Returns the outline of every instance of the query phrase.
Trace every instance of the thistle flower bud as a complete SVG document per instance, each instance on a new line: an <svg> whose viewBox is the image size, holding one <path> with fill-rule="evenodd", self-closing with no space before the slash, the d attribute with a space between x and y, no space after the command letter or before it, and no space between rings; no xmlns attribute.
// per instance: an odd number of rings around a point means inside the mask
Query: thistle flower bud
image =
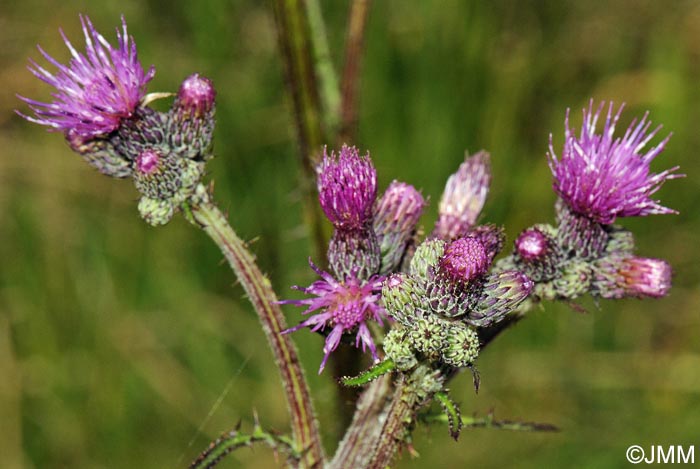
<svg viewBox="0 0 700 469"><path fill-rule="evenodd" d="M518 266L527 274L529 278L536 282L540 282L548 280L555 276L564 257L562 252L556 241L557 230L550 225L536 225L523 231L515 241L515 250Z"/></svg>
<svg viewBox="0 0 700 469"><path fill-rule="evenodd" d="M560 198L556 205L557 219L559 224L558 229L557 241L564 251L584 259L596 259L603 251L608 239L608 234L602 225L591 219L574 213Z"/></svg>
<svg viewBox="0 0 700 469"><path fill-rule="evenodd" d="M449 240L464 236L474 224L484 205L487 196L491 178L489 157L488 153L482 151L470 157L467 155L457 171L448 180L439 205L439 216L435 226L434 235L442 239Z"/></svg>
<svg viewBox="0 0 700 469"><path fill-rule="evenodd" d="M328 247L327 255L330 267L337 278L343 279L355 276L360 279L368 279L379 271L381 258L379 245L376 236L371 228L365 229L339 229L335 230Z"/></svg>
<svg viewBox="0 0 700 469"><path fill-rule="evenodd" d="M401 324L408 326L418 317L423 316L428 309L425 297L425 290L421 283L412 277L402 273L397 273L390 276L385 280L382 289L382 298L384 307L391 317Z"/></svg>
<svg viewBox="0 0 700 469"><path fill-rule="evenodd" d="M488 270L489 264L488 262L489 258L482 242L475 238L471 237L460 238L448 244L445 248L443 256L439 259L439 271L455 283L465 285L474 279L480 277Z"/></svg>
<svg viewBox="0 0 700 469"><path fill-rule="evenodd" d="M417 247L410 264L409 270L411 274L426 280L431 279L433 275L433 269L437 266L439 259L443 256L446 243L440 239L427 239Z"/></svg>
<svg viewBox="0 0 700 469"><path fill-rule="evenodd" d="M472 290L461 283L455 282L445 275L437 275L433 281L428 281L425 290L425 298L431 310L441 316L450 318L462 316L469 312L469 301Z"/></svg>
<svg viewBox="0 0 700 469"><path fill-rule="evenodd" d="M617 299L625 297L646 297L659 298L667 295L670 289L672 272L671 266L665 260L619 255L613 255L603 258L595 263L595 277L593 281L594 294L606 298Z"/></svg>
<svg viewBox="0 0 700 469"><path fill-rule="evenodd" d="M415 367L418 363L415 353L408 338L408 334L407 329L393 329L384 337L383 347L387 356L393 360L397 368L402 371L406 371Z"/></svg>
<svg viewBox="0 0 700 469"><path fill-rule="evenodd" d="M578 260L573 260L560 267L561 271L561 275L552 281L554 292L557 298L574 299L590 291L593 274L593 270L589 262Z"/></svg>
<svg viewBox="0 0 700 469"><path fill-rule="evenodd" d="M70 148L75 152L81 155L86 162L95 168L101 173L116 178L124 178L131 175L131 161L127 159L117 151L108 139L97 137L93 138L84 136L74 131L67 131L65 135Z"/></svg>
<svg viewBox="0 0 700 469"><path fill-rule="evenodd" d="M414 322L408 334L408 339L417 350L425 354L428 359L434 360L439 358L439 352L445 348L447 336L447 329L444 322L435 316L431 315L418 319Z"/></svg>
<svg viewBox="0 0 700 469"><path fill-rule="evenodd" d="M518 271L505 271L490 275L486 278L481 295L465 321L470 324L477 327L486 327L501 320L529 296L535 284L523 273Z"/></svg>
<svg viewBox="0 0 700 469"><path fill-rule="evenodd" d="M480 348L479 338L476 332L467 325L460 322L451 322L448 327L447 336L444 347L441 351L441 358L445 363L455 367L465 367L472 364L478 356Z"/></svg>
<svg viewBox="0 0 700 469"><path fill-rule="evenodd" d="M203 163L181 158L173 153L163 153L159 150L153 149L146 149L137 156L134 165L133 179L136 187L146 200L142 200L139 204L139 210L143 218L152 225L160 225L168 222L177 208L193 194L197 184L203 175L204 167Z"/></svg>
<svg viewBox="0 0 700 469"><path fill-rule="evenodd" d="M191 118L202 117L214 111L216 93L212 81L207 78L195 73L184 80L180 86L174 106L179 114Z"/></svg>
<svg viewBox="0 0 700 469"><path fill-rule="evenodd" d="M174 105L168 115L170 130L168 134L171 146L185 158L196 159L207 159L211 158L212 139L215 126L215 98L216 94L212 81L197 74L193 74L184 80L179 89Z"/></svg>
<svg viewBox="0 0 700 469"><path fill-rule="evenodd" d="M473 228L468 234L469 237L473 237L479 240L483 245L488 258L487 263L490 265L493 261L496 255L502 250L505 240L505 233L502 227L499 227L493 224L485 224Z"/></svg>
<svg viewBox="0 0 700 469"><path fill-rule="evenodd" d="M377 236L382 256L380 274L384 274L393 271L400 264L408 244L412 241L418 221L425 206L425 201L420 193L411 185L399 182L393 180L379 201L374 219L374 230Z"/></svg>
<svg viewBox="0 0 700 469"><path fill-rule="evenodd" d="M330 156L324 151L324 157L318 168L318 177L317 181L320 204L325 214L336 229L363 229L372 219L372 211L376 196L376 171L368 154L361 158L358 151L355 147L348 147L344 145L337 156L333 151Z"/></svg>

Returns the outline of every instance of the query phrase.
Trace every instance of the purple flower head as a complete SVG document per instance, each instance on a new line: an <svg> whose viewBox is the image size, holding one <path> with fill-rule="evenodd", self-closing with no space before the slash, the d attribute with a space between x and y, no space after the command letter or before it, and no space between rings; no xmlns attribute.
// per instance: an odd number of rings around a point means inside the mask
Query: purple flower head
<svg viewBox="0 0 700 469"><path fill-rule="evenodd" d="M147 82L153 78L156 70L152 67L145 73L139 61L133 38L128 35L126 22L122 16L122 31L117 30L117 47L113 47L101 34L96 31L88 17L80 15L86 45L85 54L78 53L61 29L61 35L72 56L67 66L60 63L39 47L40 54L59 70L53 74L32 60L29 69L36 77L56 88L53 102L46 103L19 96L34 111L34 117L19 114L29 121L48 126L50 130L65 132L70 131L85 137L103 136L117 129L123 119L130 118L144 96Z"/></svg>
<svg viewBox="0 0 700 469"><path fill-rule="evenodd" d="M372 218L372 209L377 195L376 171L368 154L362 158L356 148L344 145L338 155L334 152L329 156L325 150L323 159L317 170L318 174L317 182L320 202L322 208L327 217L336 228L345 229L358 229L364 227Z"/></svg>
<svg viewBox="0 0 700 469"><path fill-rule="evenodd" d="M439 217L436 223L434 233L437 237L447 240L454 239L465 235L475 223L484 205L488 192L491 179L490 158L488 153L483 150L474 155L466 157L464 162L460 166L457 172L449 177L439 205Z"/></svg>
<svg viewBox="0 0 700 469"><path fill-rule="evenodd" d="M216 93L212 81L207 78L195 73L184 80L180 86L177 96L176 105L184 110L186 110L194 116L202 116L209 112L214 108Z"/></svg>
<svg viewBox="0 0 700 469"><path fill-rule="evenodd" d="M362 347L364 352L368 347L374 360L378 360L377 350L370 333L367 321L373 320L381 324L386 317L386 313L380 302L382 285L384 277L375 276L365 282L355 277L346 278L344 282L339 282L328 273L321 270L310 261L311 267L321 278L313 283L308 287L293 287L313 297L300 300L287 300L280 303L309 307L301 314L307 314L318 311L297 326L287 329L282 333L291 333L307 326L314 332L330 327L331 331L326 338L324 349L324 357L319 370L319 375L323 370L329 356L338 346L344 333L356 333L355 347Z"/></svg>
<svg viewBox="0 0 700 469"><path fill-rule="evenodd" d="M624 106L620 106L615 114L612 103L610 103L602 133L596 134L598 120L605 105L603 101L594 114L592 99L588 109L583 111L583 125L579 136L569 127L568 110L565 125L565 142L560 160L554 152L551 134L548 157L550 168L554 176L553 189L574 212L602 224L612 224L617 217L640 216L675 213L672 209L661 206L659 202L650 198L666 180L682 176L674 173L679 167L670 168L658 174L650 173L650 163L666 146L670 135L645 153L641 151L662 127L649 131L651 124L646 113L640 121L634 120L622 137L614 137L614 132Z"/></svg>
<svg viewBox="0 0 700 469"><path fill-rule="evenodd" d="M473 237L466 237L457 239L446 246L444 253L439 262L440 271L446 274L454 281L461 284L465 284L472 280L485 274L489 266L489 257L482 242Z"/></svg>

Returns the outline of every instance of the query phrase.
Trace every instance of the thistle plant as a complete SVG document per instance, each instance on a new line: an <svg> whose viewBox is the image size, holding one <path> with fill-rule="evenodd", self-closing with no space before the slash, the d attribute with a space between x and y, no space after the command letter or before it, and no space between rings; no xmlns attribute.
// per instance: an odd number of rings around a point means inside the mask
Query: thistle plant
<svg viewBox="0 0 700 469"><path fill-rule="evenodd" d="M138 60L136 46L123 18L115 46L97 31L88 17L80 17L86 46L83 54L63 35L72 58L64 65L39 49L55 73L32 61L29 71L54 88L51 103L20 97L31 110L18 111L26 120L63 134L70 148L101 173L117 178L131 178L140 196L137 206L140 216L152 226L166 225L178 213L209 235L220 248L255 308L280 373L291 422L290 436L267 432L258 421L250 435L237 428L214 442L190 467L214 467L222 457L239 447L261 442L284 454L291 467L386 467L409 441L415 424L431 419L423 411L437 401L456 440L467 421L449 395L449 381L464 369L472 371L477 389L480 375L476 370L479 354L497 335L527 315L532 306L546 300L570 303L585 295L606 299L664 297L671 289L671 266L664 260L636 256L633 234L615 223L618 218L677 213L652 197L665 181L680 177L676 167L653 174L649 165L666 147L669 137L644 150L657 135L646 114L620 135L615 132L623 107L591 101L578 134L570 126L566 112L563 150L557 151L550 136L548 160L557 197L555 222L535 224L521 232L501 258L506 242L503 227L479 222L491 182L490 156L485 150L469 156L448 179L439 201L437 223L429 230L419 224L428 199L411 184L394 180L378 197L377 172L369 153L347 144L323 148L321 160L313 165L320 209L334 229L323 258L308 261L317 278L309 287L295 286L305 297L280 301L248 250L216 206L212 188L205 180L207 162L213 157L216 94L214 83L197 72L184 79L176 93L146 93L156 68L145 69ZM366 386L350 425L334 456L326 459L308 387L292 338L303 328L326 336L319 354L321 373L338 347L353 346L369 356L373 364L358 376L341 378L338 386ZM280 304L305 307L294 326L288 328ZM149 107L153 100L174 98L167 113ZM552 427L525 423L510 425L522 429L548 429ZM490 420L483 425L500 426Z"/></svg>

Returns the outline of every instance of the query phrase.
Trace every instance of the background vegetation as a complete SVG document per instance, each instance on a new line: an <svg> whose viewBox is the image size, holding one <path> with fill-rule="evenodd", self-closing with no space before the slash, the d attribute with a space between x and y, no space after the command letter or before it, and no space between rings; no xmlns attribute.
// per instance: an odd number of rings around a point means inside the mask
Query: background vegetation
<svg viewBox="0 0 700 469"><path fill-rule="evenodd" d="M195 70L213 79L218 89L217 157L209 167L218 195L238 231L248 239L281 296L292 295L287 286L312 280L306 261L309 247L296 188L296 148L278 53L270 2L222 0L78 1L0 0L0 465L9 468L183 468L213 438L239 421L250 426L255 408L264 426L287 430L287 419L275 370L254 315L213 243L179 219L158 230L144 225L136 213L137 194L130 182L105 179L72 154L59 136L21 120L12 110L23 107L14 94L47 99L49 90L26 71L27 57L38 59L37 42L62 61L68 57L57 28L83 47L77 13L86 13L109 39L123 11L143 62L158 67L150 90L174 91L182 79ZM470 429L456 444L440 425L415 432L416 460L404 452L398 467L613 467L625 465L625 449L632 444L696 444L700 435L699 247L700 199L697 155L700 142L700 3L693 1L614 0L600 1L382 1L373 3L366 41L358 145L372 152L383 189L393 178L411 182L433 198L424 225L431 226L444 181L462 160L464 150L488 149L493 155L494 183L483 219L506 225L510 241L529 224L552 219L554 197L545 156L550 131L560 146L566 108L571 106L574 123L590 97L629 103L625 123L649 108L653 120L675 134L654 169L680 165L688 178L669 183L658 196L681 215L624 221L637 235L640 254L668 259L676 270L671 296L659 301L584 302L591 314L577 314L566 306L549 304L505 335L479 359L483 389L475 396L468 376L460 376L451 388L465 413L495 411L498 417L552 422L563 428L559 434L529 434ZM329 452L335 446L334 381L329 373L316 377L322 338L304 331L295 334L314 393ZM348 1L323 1L335 63L341 65ZM275 467L274 455L262 448L240 451L220 467ZM287 308L291 324L299 320L299 310Z"/></svg>

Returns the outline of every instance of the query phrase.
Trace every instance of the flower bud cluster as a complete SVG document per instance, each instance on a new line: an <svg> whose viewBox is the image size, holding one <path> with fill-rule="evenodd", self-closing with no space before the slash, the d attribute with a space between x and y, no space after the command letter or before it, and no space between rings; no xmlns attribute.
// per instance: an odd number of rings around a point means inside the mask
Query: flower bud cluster
<svg viewBox="0 0 700 469"><path fill-rule="evenodd" d="M474 230L473 234L448 242L434 238L428 239L418 246L407 273L395 273L385 280L382 292L384 305L389 315L401 326L388 334L383 345L387 355L393 359L399 369L410 369L421 359L440 362L455 367L469 367L478 356L479 346L477 328L486 327L500 321L530 295L533 283L519 271L510 271L493 274L487 273L491 260L495 254L486 247L498 245L492 241L500 237L493 228Z"/></svg>
<svg viewBox="0 0 700 469"><path fill-rule="evenodd" d="M610 103L602 131L598 134L597 127L605 102L594 113L592 100L589 108L583 112L584 123L578 136L569 126L567 112L565 140L561 158L556 157L550 137L549 163L554 177L554 190L560 196L555 206L557 226L536 225L523 231L517 239L512 254L498 262L497 269L515 268L524 272L536 283L534 297L551 300L571 300L588 293L595 297L615 299L627 297L661 297L667 294L671 285L671 267L665 260L636 257L633 233L613 224L618 217L676 213L650 197L664 182L681 176L672 168L657 174L650 173L649 166L652 160L661 153L668 141L668 137L645 153L641 151L660 129L649 131L650 123L645 114L641 120L634 120L622 137L613 137L623 106L614 113Z"/></svg>
<svg viewBox="0 0 700 469"><path fill-rule="evenodd" d="M190 198L204 171L204 161L211 157L211 146L214 127L215 91L211 81L194 73L182 83L172 107L167 113L155 111L146 105L153 95L146 95L146 86L155 74L154 66L145 71L138 59L136 47L123 18L121 31L117 30L117 46L113 45L95 29L89 18L80 16L85 40L85 52L81 53L64 37L64 41L73 56L68 65L61 64L39 48L42 54L57 70L54 74L32 61L30 71L40 79L55 88L54 102L46 103L21 97L32 109L34 116L21 115L31 121L63 133L70 147L101 173L118 178L133 177L136 187L142 196L138 206L142 217L152 225L165 224L183 203Z"/></svg>

